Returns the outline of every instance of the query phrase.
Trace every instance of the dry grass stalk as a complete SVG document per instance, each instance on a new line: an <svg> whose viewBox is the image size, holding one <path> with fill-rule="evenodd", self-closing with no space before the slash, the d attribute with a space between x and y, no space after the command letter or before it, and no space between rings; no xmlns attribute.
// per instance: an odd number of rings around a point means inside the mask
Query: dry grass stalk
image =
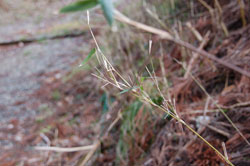
<svg viewBox="0 0 250 166"><path fill-rule="evenodd" d="M213 8L208 4L206 4L208 3L203 0L198 0L204 7L208 9L212 17L213 16L212 12L213 14Z"/></svg>
<svg viewBox="0 0 250 166"><path fill-rule="evenodd" d="M202 123L200 121L200 124L204 125L210 129L228 138L230 137L230 134L224 131L212 126L208 124Z"/></svg>
<svg viewBox="0 0 250 166"><path fill-rule="evenodd" d="M187 22L186 25L191 31L198 41L201 42L203 41L203 37L201 35L195 28L195 26L194 28L190 22Z"/></svg>
<svg viewBox="0 0 250 166"><path fill-rule="evenodd" d="M247 23L245 15L245 10L244 12L245 5L243 0L237 0L240 7L240 10L241 18L243 26L246 26Z"/></svg>
<svg viewBox="0 0 250 166"><path fill-rule="evenodd" d="M187 128L204 142L217 153L219 157L230 165L233 166L233 164L221 154L218 150L199 134L182 119L181 119L176 110L175 101L171 100L171 98L166 100L160 90L154 71L153 70L153 74L146 68L150 76L153 80L157 88L164 100L163 105L159 105L154 102L153 101L150 97L150 95L141 88L140 87L132 86L123 78L121 74L119 74L104 55L99 48L98 44L92 31L90 27L90 31L95 42L97 49L98 53L100 56L101 61L100 65L104 68L104 72L110 73L108 72L115 73L117 77L118 78L112 78L116 76L114 74L110 75L107 75L101 74L101 76L95 75L97 77L102 80L106 83L110 84L116 87L123 92L124 91L132 93L135 97L139 98L142 101L150 105L167 114L177 121L178 122L183 125ZM172 37L169 33L162 30L139 23L132 20L121 14L120 12L116 11L116 19L118 19L123 22L133 25L141 29L148 31L152 33L157 34L164 38L175 42L176 43L182 43L179 45L187 47L185 48L187 48L191 46L191 45L186 46L187 43L180 40L177 40ZM89 160L89 154L84 161ZM90 155L92 156L93 155L93 151L91 151ZM89 13L88 15L88 25L89 23ZM198 50L196 48L192 46L194 50ZM118 80L120 80L123 82L118 82ZM109 77L111 78L106 78Z"/></svg>
<svg viewBox="0 0 250 166"><path fill-rule="evenodd" d="M149 15L150 16L154 19L166 30L170 33L172 33L171 29L166 26L164 22L161 20L157 14L158 13L156 13L151 10L150 9L147 5L146 2L143 1L143 5L146 11Z"/></svg>
<svg viewBox="0 0 250 166"><path fill-rule="evenodd" d="M223 142L222 141L222 145L225 157L228 159L228 156L225 143Z"/></svg>
<svg viewBox="0 0 250 166"><path fill-rule="evenodd" d="M191 71L195 63L195 62L199 55L198 53L193 53L193 55L190 61L189 62L186 72L184 76L184 78L188 78L189 74ZM209 38L210 32L207 32L200 45L198 49L201 50L202 50L209 40Z"/></svg>
<svg viewBox="0 0 250 166"><path fill-rule="evenodd" d="M179 115L184 115L199 114L204 114L204 110L188 110L184 112L179 113L181 114ZM216 113L220 111L217 109L215 110L206 110L206 113Z"/></svg>
<svg viewBox="0 0 250 166"><path fill-rule="evenodd" d="M221 5L220 5L218 0L215 0L215 5L218 9L218 15L219 13L218 20L218 21L221 26L221 27L223 30L226 36L229 36L229 33L227 28L224 22L223 23L223 18L222 20L223 16L222 18L223 11L221 7Z"/></svg>
<svg viewBox="0 0 250 166"><path fill-rule="evenodd" d="M80 165L79 163L78 166L85 166L90 159L94 154L99 147L101 143L100 141L96 141L96 142L93 147L81 163L80 161Z"/></svg>
<svg viewBox="0 0 250 166"><path fill-rule="evenodd" d="M240 102L242 103L237 103L230 106L220 106L221 108L226 109L231 109L239 107L243 107L250 106L250 102Z"/></svg>

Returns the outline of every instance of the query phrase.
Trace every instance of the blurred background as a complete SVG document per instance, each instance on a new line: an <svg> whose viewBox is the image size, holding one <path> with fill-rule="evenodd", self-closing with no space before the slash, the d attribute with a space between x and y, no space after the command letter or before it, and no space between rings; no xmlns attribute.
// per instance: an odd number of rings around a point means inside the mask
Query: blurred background
<svg viewBox="0 0 250 166"><path fill-rule="evenodd" d="M183 125L158 109L155 105L162 106L167 101L171 101L174 107L175 113L230 160L234 165L241 166L250 165L250 131L249 127L250 117L250 81L249 77L179 45L162 39L158 36L138 29L125 23L115 21L112 28L107 22L100 7L96 7L90 10L90 25L102 51L113 66L134 88L138 86L147 93L153 105L144 101L139 97L130 93L133 89L126 89L122 91L92 75L107 77L109 73L105 72L95 56L85 65L79 66L89 54L96 45L87 25L87 15L86 11L70 13L59 13L60 9L74 2L74 0L0 0L0 166L67 165L77 166L86 165L98 165L111 166L115 165L176 166L192 165L197 166L209 165L213 166L226 165L225 161L220 157L205 143L199 139ZM250 74L250 4L248 0L116 0L113 7L135 21L166 31L174 37L212 54L216 57L240 68ZM223 113L230 117L229 122ZM60 147L52 150L48 147Z"/></svg>

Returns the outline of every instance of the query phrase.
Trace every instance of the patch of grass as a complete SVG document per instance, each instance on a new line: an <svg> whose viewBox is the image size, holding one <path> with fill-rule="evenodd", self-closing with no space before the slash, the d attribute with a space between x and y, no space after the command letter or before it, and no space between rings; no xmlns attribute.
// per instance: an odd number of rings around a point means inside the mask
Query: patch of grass
<svg viewBox="0 0 250 166"><path fill-rule="evenodd" d="M23 52L23 56L28 56L33 53L32 52L31 50L26 50Z"/></svg>
<svg viewBox="0 0 250 166"><path fill-rule="evenodd" d="M38 109L39 112L42 112L40 113L41 115L37 117L36 118L36 122L38 123L42 123L45 119L53 114L53 112L51 108L46 104L41 104Z"/></svg>
<svg viewBox="0 0 250 166"><path fill-rule="evenodd" d="M127 161L128 159L129 153L128 155L129 150L133 144L134 141L132 140L135 140L135 133L137 129L137 127L135 124L135 117L136 117L139 110L142 106L143 105L142 102L138 101L133 102L129 107L124 110L122 117L122 123L120 129L120 137L117 146L117 152L119 155L117 156L117 160L119 163L122 159L122 161Z"/></svg>
<svg viewBox="0 0 250 166"><path fill-rule="evenodd" d="M59 90L54 90L51 95L52 99L57 101L61 99L61 94Z"/></svg>
<svg viewBox="0 0 250 166"><path fill-rule="evenodd" d="M45 127L40 130L40 133L47 133L51 131L52 127L52 126L49 125Z"/></svg>

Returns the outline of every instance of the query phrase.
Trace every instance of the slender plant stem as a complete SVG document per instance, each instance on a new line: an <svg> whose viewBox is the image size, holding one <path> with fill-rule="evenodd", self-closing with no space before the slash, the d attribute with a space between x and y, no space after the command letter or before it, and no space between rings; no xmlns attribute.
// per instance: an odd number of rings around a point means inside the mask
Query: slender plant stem
<svg viewBox="0 0 250 166"><path fill-rule="evenodd" d="M149 102L151 105L155 106L164 112L168 114L173 118L184 125L185 126L198 137L203 141L210 147L225 161L231 166L234 166L228 158L227 158L220 152L211 144L198 133L192 128L184 121L177 116L173 115L174 114L168 113L170 112L166 110L160 106L154 103L149 99L147 102Z"/></svg>

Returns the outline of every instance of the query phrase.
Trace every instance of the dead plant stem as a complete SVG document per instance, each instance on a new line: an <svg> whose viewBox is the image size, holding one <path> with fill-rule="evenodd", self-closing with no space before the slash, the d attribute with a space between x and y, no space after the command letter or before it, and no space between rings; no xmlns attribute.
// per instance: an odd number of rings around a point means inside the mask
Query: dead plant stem
<svg viewBox="0 0 250 166"><path fill-rule="evenodd" d="M250 73L234 65L233 64L218 58L211 54L203 50L201 50L186 42L179 39L174 38L171 34L163 30L143 24L139 22L132 20L121 13L119 11L115 10L115 19L116 19L121 22L134 26L139 29L155 34L159 36L163 39L165 39L173 42L188 49L206 57L226 67L244 75L250 78Z"/></svg>

